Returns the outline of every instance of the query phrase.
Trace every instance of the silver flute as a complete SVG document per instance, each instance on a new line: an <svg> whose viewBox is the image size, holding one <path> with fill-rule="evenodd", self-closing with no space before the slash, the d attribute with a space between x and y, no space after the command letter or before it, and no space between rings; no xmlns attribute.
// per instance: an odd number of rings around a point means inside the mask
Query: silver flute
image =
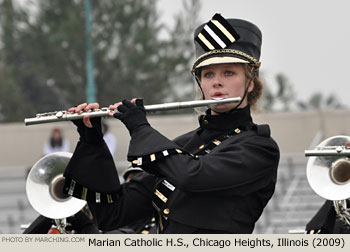
<svg viewBox="0 0 350 252"><path fill-rule="evenodd" d="M25 118L24 122L26 126L32 125L64 121L70 121L78 119L83 119L84 115L88 115L91 117L102 117L109 116L109 112L119 112L110 109L106 107L102 108L84 112L78 113L74 113L66 111L57 111L53 112L41 113L37 114L36 117L30 118ZM174 102L161 104L147 105L145 106L145 110L148 112L164 111L171 110L190 108L221 104L234 103L239 103L242 99L239 97L234 97L232 98L217 98L209 100L199 100L178 102Z"/></svg>

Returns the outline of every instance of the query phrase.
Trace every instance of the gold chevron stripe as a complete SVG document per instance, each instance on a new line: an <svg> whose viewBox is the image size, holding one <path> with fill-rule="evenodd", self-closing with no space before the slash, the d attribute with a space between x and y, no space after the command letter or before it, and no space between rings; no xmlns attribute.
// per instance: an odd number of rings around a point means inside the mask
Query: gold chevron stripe
<svg viewBox="0 0 350 252"><path fill-rule="evenodd" d="M214 50L215 48L204 36L201 32L200 34L199 32L198 37L210 50Z"/></svg>
<svg viewBox="0 0 350 252"><path fill-rule="evenodd" d="M219 21L215 20L211 20L212 23L227 37L232 43L236 41L236 40L228 30L227 32L227 30Z"/></svg>

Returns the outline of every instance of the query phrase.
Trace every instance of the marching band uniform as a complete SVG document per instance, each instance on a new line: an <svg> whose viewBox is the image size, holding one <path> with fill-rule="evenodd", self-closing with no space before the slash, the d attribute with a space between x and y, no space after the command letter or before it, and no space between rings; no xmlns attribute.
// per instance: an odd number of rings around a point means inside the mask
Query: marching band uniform
<svg viewBox="0 0 350 252"><path fill-rule="evenodd" d="M115 117L121 120L129 130L131 137L128 155L128 159L134 167L142 168L144 172L137 174L128 182L120 184L116 169L100 132L100 123L98 118L92 118L93 129L85 127L81 121L75 121L80 135L80 140L64 174L66 178L64 193L87 200L100 230L109 231L128 225L134 221L155 216L159 233L252 233L255 225L267 203L274 193L279 159L279 148L271 137L268 125L257 125L253 123L248 106L212 116L210 108L206 114L199 117L199 127L171 141L149 125L141 99L136 101L136 106L128 101L123 101L123 107ZM226 21L237 30L240 38L224 50L206 52L197 48L198 57L194 69L205 61L224 60L234 56L242 62L258 61L260 55L261 35L256 26L243 20L230 19ZM203 29L203 24L195 32L196 37ZM202 47L201 43L196 43L196 47ZM219 22L223 19L220 15Z"/></svg>
<svg viewBox="0 0 350 252"><path fill-rule="evenodd" d="M337 218L337 214L334 208L333 201L327 199L312 219L307 223L306 228L306 233L311 234L350 234L350 226ZM349 201L348 199L348 203L350 203Z"/></svg>

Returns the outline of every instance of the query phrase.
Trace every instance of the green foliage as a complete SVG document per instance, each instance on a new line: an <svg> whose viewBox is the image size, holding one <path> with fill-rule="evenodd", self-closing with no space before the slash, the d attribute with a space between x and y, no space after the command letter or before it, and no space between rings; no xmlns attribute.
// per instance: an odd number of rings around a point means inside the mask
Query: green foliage
<svg viewBox="0 0 350 252"><path fill-rule="evenodd" d="M333 94L328 95L327 97L322 94L323 93L317 92L310 96L310 98L306 101L302 102L298 102L298 105L300 109L305 110L313 110L334 109L340 109L345 107L340 103L338 98Z"/></svg>
<svg viewBox="0 0 350 252"><path fill-rule="evenodd" d="M5 15L0 15L3 33L0 33L2 46L1 51L6 53L0 55L1 100L0 121L21 121L25 117L33 117L34 112L41 112L65 109L85 101L86 72L85 67L86 58L85 17L84 0L60 1L38 0L34 2L38 10L34 17L27 9L13 8L11 0L7 0L0 3ZM190 83L189 63L192 59L192 35L195 19L190 27L186 27L195 13L195 8L199 8L198 0L192 0L186 7L185 16L178 15L176 28L166 30L170 37L163 39L160 35L167 27L159 21L159 14L156 7L156 0L105 0L101 1L92 0L92 34L94 61L94 74L97 92L97 100L103 107L126 98L143 97L146 104L163 102L171 97L177 77L181 83ZM26 102L26 108L14 116L9 116L5 105ZM184 22L181 18L187 18ZM175 73L169 74L175 69Z"/></svg>
<svg viewBox="0 0 350 252"><path fill-rule="evenodd" d="M195 51L192 39L194 30L200 23L198 15L200 8L200 2L197 0L182 0L184 11L175 16L175 25L173 29L168 31L171 38L167 45L168 51L167 49L168 61L166 63L169 79L172 89L171 96L167 97L171 100L176 100L183 99L190 100L195 98L194 80L190 72L190 70L195 59Z"/></svg>
<svg viewBox="0 0 350 252"><path fill-rule="evenodd" d="M334 94L331 94L326 97L325 95L320 92L316 92L310 96L310 98L305 101L297 100L295 93L293 89L293 86L285 75L280 73L275 76L277 87L277 92L273 93L270 89L269 83L265 83L264 88L263 94L260 103L260 105L264 111L274 111L278 110L287 111L294 110L298 109L304 111L316 110L333 109L340 109L345 107ZM278 105L282 109L277 109Z"/></svg>
<svg viewBox="0 0 350 252"><path fill-rule="evenodd" d="M148 104L157 101L161 101L165 94L167 87L167 82L166 73L162 71L163 65L162 57L160 54L164 47L162 43L158 38L161 27L158 23L158 15L157 15L154 1L137 1L126 0L122 1L95 1L93 17L94 27L93 37L95 56L95 69L96 67L95 79L98 89L98 100L102 103L109 104L124 99L129 99L135 97L143 97Z"/></svg>
<svg viewBox="0 0 350 252"><path fill-rule="evenodd" d="M31 104L23 95L23 94L12 78L10 74L8 74L4 71L0 71L0 102L1 100L0 107L0 121L15 121L19 118L23 119L23 113L34 113L34 109L32 108Z"/></svg>
<svg viewBox="0 0 350 252"><path fill-rule="evenodd" d="M30 113L34 111L31 103L27 100L18 84L19 76L19 70L16 66L20 63L20 52L17 40L16 20L20 14L15 12L11 1L3 1L0 10L0 17L1 27L0 34L2 38L0 45L1 50L0 57L0 121L12 121L17 120L26 112Z"/></svg>
<svg viewBox="0 0 350 252"><path fill-rule="evenodd" d="M291 109L291 105L295 100L295 95L292 84L290 84L288 78L284 74L279 73L275 77L277 88L277 92L273 93L270 87L270 83L264 83L263 91L261 99L259 102L259 104L264 111L269 111L269 112L277 110L289 111Z"/></svg>
<svg viewBox="0 0 350 252"><path fill-rule="evenodd" d="M283 105L285 111L289 111L290 109L290 105L293 100L295 96L292 85L288 82L288 78L284 75L282 74L278 74L276 77L277 85L278 83L277 99L279 99Z"/></svg>
<svg viewBox="0 0 350 252"><path fill-rule="evenodd" d="M264 111L270 112L273 111L273 108L276 100L274 95L267 84L264 81L263 91L262 95L259 101L259 105L258 106Z"/></svg>

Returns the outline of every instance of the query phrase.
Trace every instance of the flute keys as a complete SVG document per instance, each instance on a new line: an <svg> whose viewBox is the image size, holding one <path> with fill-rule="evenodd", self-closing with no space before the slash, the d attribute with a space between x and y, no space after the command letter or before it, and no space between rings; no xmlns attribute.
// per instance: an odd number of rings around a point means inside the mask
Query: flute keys
<svg viewBox="0 0 350 252"><path fill-rule="evenodd" d="M55 116L58 118L62 118L63 114L63 113L64 112L61 111L57 112Z"/></svg>
<svg viewBox="0 0 350 252"><path fill-rule="evenodd" d="M52 116L57 114L59 112L57 111L53 111L55 112L50 112L40 113L36 114L37 119L38 118L48 116Z"/></svg>

